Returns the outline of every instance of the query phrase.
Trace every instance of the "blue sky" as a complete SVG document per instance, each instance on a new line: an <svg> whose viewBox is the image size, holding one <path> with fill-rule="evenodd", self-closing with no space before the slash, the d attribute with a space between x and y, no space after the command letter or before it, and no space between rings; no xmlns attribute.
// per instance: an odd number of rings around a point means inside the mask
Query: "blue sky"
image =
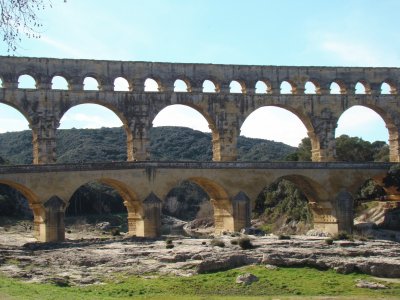
<svg viewBox="0 0 400 300"><path fill-rule="evenodd" d="M277 1L259 0L144 0L140 1L132 0L68 0L66 4L61 0L52 0L53 6L40 13L43 26L40 39L24 39L15 55L21 56L102 59L141 61L163 61L172 62L277 65L365 66L400 67L400 22L398 16L400 1L396 0L328 0L281 0ZM257 111L242 127L242 135L272 139L295 145L307 134L304 126L288 112L273 108ZM337 134L345 133L369 140L387 140L387 131L383 122L375 113L353 108L344 114L339 123ZM120 126L119 120L105 109L86 109L83 105L70 110L62 121L61 128L78 127ZM207 123L198 115L185 109L172 107L159 114L154 125L180 125L179 121L201 130L207 130ZM0 111L0 131L20 130L24 120L19 119L2 105ZM2 44L0 50L2 55L7 55L6 47ZM282 128L282 132L277 132L277 128Z"/></svg>

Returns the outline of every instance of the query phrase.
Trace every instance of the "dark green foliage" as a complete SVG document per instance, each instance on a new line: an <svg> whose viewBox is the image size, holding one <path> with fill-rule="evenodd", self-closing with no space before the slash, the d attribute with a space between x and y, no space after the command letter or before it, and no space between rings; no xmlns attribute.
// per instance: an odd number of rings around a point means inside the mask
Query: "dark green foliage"
<svg viewBox="0 0 400 300"><path fill-rule="evenodd" d="M307 204L308 202L304 194L292 183L286 180L282 179L275 182L263 190L257 198L256 200L254 212L256 215L261 217L270 223L274 223L279 218L286 215L287 222L294 221L303 221L306 223L311 223L312 214Z"/></svg>
<svg viewBox="0 0 400 300"><path fill-rule="evenodd" d="M333 240L353 240L353 239L352 235L351 235L346 232L340 232L336 234L333 238Z"/></svg>
<svg viewBox="0 0 400 300"><path fill-rule="evenodd" d="M334 241L333 240L332 238L327 238L326 240L325 238L325 243L328 245L332 245Z"/></svg>
<svg viewBox="0 0 400 300"><path fill-rule="evenodd" d="M251 241L248 237L242 237L244 238L240 238L238 241L239 246L244 250L246 250L253 249L254 247L254 246Z"/></svg>
<svg viewBox="0 0 400 300"><path fill-rule="evenodd" d="M174 248L174 244L166 244L166 249L170 249Z"/></svg>
<svg viewBox="0 0 400 300"><path fill-rule="evenodd" d="M386 177L383 180L384 185L385 183L385 187L389 187L392 186L396 187L399 192L400 190L400 164L395 164L397 165L392 166L388 172Z"/></svg>
<svg viewBox="0 0 400 300"><path fill-rule="evenodd" d="M287 156L286 156L285 160L292 161L311 161L311 148L312 150L311 144L311 140L308 138L303 138L301 142L298 147L297 151L292 153Z"/></svg>
<svg viewBox="0 0 400 300"><path fill-rule="evenodd" d="M32 219L33 215L28 203L28 202L21 193L14 189L9 186L0 183L0 216L17 217L22 217L26 219Z"/></svg>
<svg viewBox="0 0 400 300"><path fill-rule="evenodd" d="M57 163L98 162L126 161L126 135L123 128L102 128L100 129L71 129L65 130L61 129L57 131ZM174 160L211 161L212 155L211 134L183 127L158 127L150 129L150 159L163 161ZM282 160L297 149L281 143L259 139L238 137L238 160L245 161L271 161ZM11 164L32 164L32 131L23 131L0 134L0 156Z"/></svg>
<svg viewBox="0 0 400 300"><path fill-rule="evenodd" d="M210 245L215 246L221 247L225 247L225 243L221 240L217 239L213 239L212 241L211 239Z"/></svg>

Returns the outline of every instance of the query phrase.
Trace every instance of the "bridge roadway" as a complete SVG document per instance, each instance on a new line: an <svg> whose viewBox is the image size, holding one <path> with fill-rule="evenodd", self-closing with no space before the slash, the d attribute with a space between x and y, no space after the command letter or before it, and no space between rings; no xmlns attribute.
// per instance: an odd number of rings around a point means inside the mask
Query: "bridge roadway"
<svg viewBox="0 0 400 300"><path fill-rule="evenodd" d="M129 235L153 237L160 235L160 218L162 202L170 190L186 180L196 183L208 194L213 204L216 232L227 231L236 231L250 224L251 211L257 196L264 188L280 178L286 179L297 185L307 197L314 217L314 227L332 233L344 230L351 231L353 220L353 196L365 181L372 178L380 182L392 164L385 163L293 162L149 162L123 162L99 163L4 166L0 167L0 183L8 185L21 192L26 198L34 213L35 235L40 241L61 241L65 239L64 213L74 192L84 184L97 181L112 187L121 195L128 212Z"/></svg>

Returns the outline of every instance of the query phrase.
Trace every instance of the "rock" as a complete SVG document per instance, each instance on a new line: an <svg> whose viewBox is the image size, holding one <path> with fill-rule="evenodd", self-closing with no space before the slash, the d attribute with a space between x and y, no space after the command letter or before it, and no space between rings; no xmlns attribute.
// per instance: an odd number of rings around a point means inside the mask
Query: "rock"
<svg viewBox="0 0 400 300"><path fill-rule="evenodd" d="M362 280L358 279L357 281L356 279L356 287L360 288L377 289L385 289L388 288L384 285L379 283L367 281L366 280Z"/></svg>
<svg viewBox="0 0 400 300"><path fill-rule="evenodd" d="M268 264L264 266L266 267L265 268L269 270L275 270L279 269L278 266Z"/></svg>
<svg viewBox="0 0 400 300"><path fill-rule="evenodd" d="M241 229L240 233L248 235L252 235L261 236L265 235L265 232L260 229L252 227L248 227Z"/></svg>
<svg viewBox="0 0 400 300"><path fill-rule="evenodd" d="M307 230L306 236L324 237L330 237L330 234L326 232L320 230L312 229L308 231Z"/></svg>
<svg viewBox="0 0 400 300"><path fill-rule="evenodd" d="M237 254L232 254L224 257L213 257L203 260L197 267L197 271L200 275L200 273L205 273L209 272L226 270L231 269L242 266L260 262L260 260L256 258L245 255Z"/></svg>
<svg viewBox="0 0 400 300"><path fill-rule="evenodd" d="M260 279L258 277L250 273L245 273L247 274L239 275L236 279L236 283L248 285L254 282L256 282Z"/></svg>
<svg viewBox="0 0 400 300"><path fill-rule="evenodd" d="M100 222L102 223L97 223L96 226L97 229L104 231L110 230L111 229L111 225L110 222Z"/></svg>
<svg viewBox="0 0 400 300"><path fill-rule="evenodd" d="M70 284L68 279L67 278L53 277L54 278L50 278L49 277L48 282L60 287L68 287Z"/></svg>

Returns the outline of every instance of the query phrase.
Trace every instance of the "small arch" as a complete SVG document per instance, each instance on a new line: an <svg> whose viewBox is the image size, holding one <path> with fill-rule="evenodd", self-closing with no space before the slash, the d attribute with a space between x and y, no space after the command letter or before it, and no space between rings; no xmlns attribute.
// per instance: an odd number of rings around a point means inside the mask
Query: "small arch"
<svg viewBox="0 0 400 300"><path fill-rule="evenodd" d="M356 83L355 88L355 94L367 94L367 88L366 84L360 81Z"/></svg>
<svg viewBox="0 0 400 300"><path fill-rule="evenodd" d="M204 80L202 87L203 85L203 93L216 93L217 89L216 85L213 81L209 80Z"/></svg>
<svg viewBox="0 0 400 300"><path fill-rule="evenodd" d="M180 79L177 79L174 83L174 92L188 92L189 90L188 86L186 82Z"/></svg>
<svg viewBox="0 0 400 300"><path fill-rule="evenodd" d="M1 77L0 80L0 88L3 88L3 81Z"/></svg>
<svg viewBox="0 0 400 300"><path fill-rule="evenodd" d="M330 88L330 94L343 94L343 90L340 85L336 82L335 81L331 83Z"/></svg>
<svg viewBox="0 0 400 300"><path fill-rule="evenodd" d="M282 81L280 87L280 93L283 94L293 94L294 90L294 87L290 82L286 81Z"/></svg>
<svg viewBox="0 0 400 300"><path fill-rule="evenodd" d="M18 79L18 88L27 89L36 89L36 82L34 78L31 75L25 74L21 75L20 75Z"/></svg>
<svg viewBox="0 0 400 300"><path fill-rule="evenodd" d="M244 88L238 81L234 80L232 81L231 82L229 86L230 88L230 93L243 93L243 90Z"/></svg>
<svg viewBox="0 0 400 300"><path fill-rule="evenodd" d="M69 89L69 85L67 81L64 77L60 76L54 76L52 79L52 89L61 90L67 90Z"/></svg>
<svg viewBox="0 0 400 300"><path fill-rule="evenodd" d="M159 83L155 80L151 78L147 78L144 83L144 91L147 92L158 92L160 91L160 87Z"/></svg>
<svg viewBox="0 0 400 300"><path fill-rule="evenodd" d="M97 80L93 77L88 76L88 77L85 78L83 82L84 86L84 90L88 90L86 91L93 90L99 90L99 84Z"/></svg>
<svg viewBox="0 0 400 300"><path fill-rule="evenodd" d="M305 94L317 94L317 89L318 89L316 85L313 82L309 81L307 83L306 81L305 88Z"/></svg>
<svg viewBox="0 0 400 300"><path fill-rule="evenodd" d="M114 91L130 91L130 87L128 82L125 78L121 77L116 77L114 81Z"/></svg>
<svg viewBox="0 0 400 300"><path fill-rule="evenodd" d="M255 86L255 93L257 94L263 94L270 93L271 87L266 81L258 80Z"/></svg>
<svg viewBox="0 0 400 300"><path fill-rule="evenodd" d="M387 81L382 82L381 87L381 94L390 94L394 95L398 93L397 92L396 84L390 80L385 80Z"/></svg>

